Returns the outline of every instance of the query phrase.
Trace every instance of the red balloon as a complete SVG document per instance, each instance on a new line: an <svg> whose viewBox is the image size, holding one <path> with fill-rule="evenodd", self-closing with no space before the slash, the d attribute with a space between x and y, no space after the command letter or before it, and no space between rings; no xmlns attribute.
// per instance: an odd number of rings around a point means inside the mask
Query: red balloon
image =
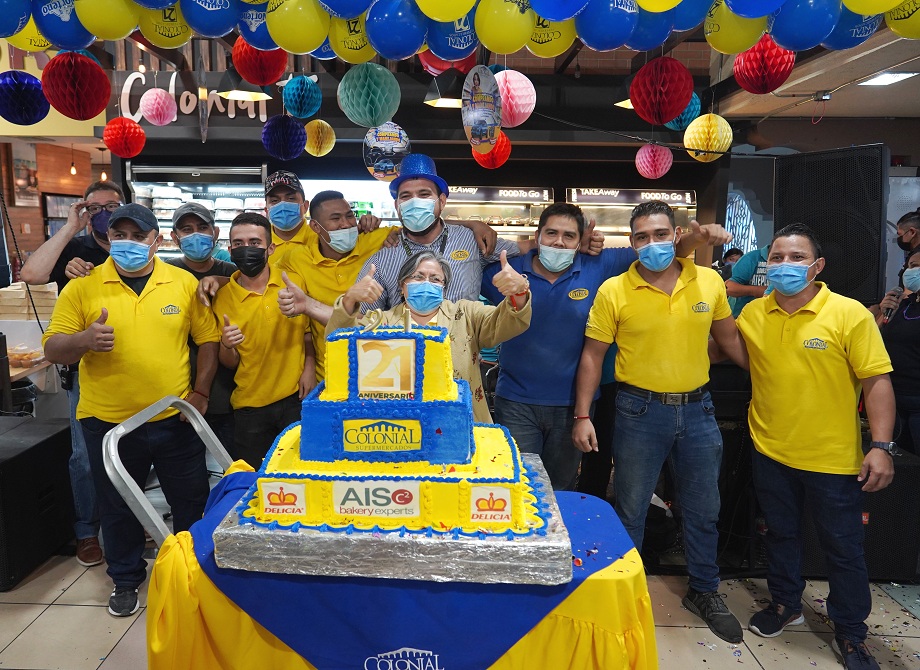
<svg viewBox="0 0 920 670"><path fill-rule="evenodd" d="M146 141L146 133L138 123L126 117L118 117L108 122L104 128L103 141L107 148L114 154L125 159L137 156L142 150Z"/></svg>
<svg viewBox="0 0 920 670"><path fill-rule="evenodd" d="M232 51L232 61L237 71L243 79L258 86L267 86L278 82L286 71L288 63L288 54L282 48L268 51L259 50L251 46L240 37L235 41Z"/></svg>
<svg viewBox="0 0 920 670"><path fill-rule="evenodd" d="M50 60L42 72L42 89L51 106L65 116L80 121L92 119L105 110L111 95L111 85L108 77L99 65L92 59L74 52L62 52Z"/></svg>
<svg viewBox="0 0 920 670"><path fill-rule="evenodd" d="M510 141L507 136L503 131L499 131L499 135L495 144L491 151L485 154L481 154L471 148L472 155L478 164L483 167L489 169L495 169L500 167L509 160L512 146Z"/></svg>
<svg viewBox="0 0 920 670"><path fill-rule="evenodd" d="M766 94L775 90L785 82L790 75L795 63L795 52L778 46L766 32L756 45L736 56L733 67L734 76L739 85L745 90L754 94Z"/></svg>
<svg viewBox="0 0 920 670"><path fill-rule="evenodd" d="M437 76L453 67L466 75L477 63L477 52L474 52L467 57L458 61L446 61L435 56L430 50L426 50L417 54L420 61L424 69L430 74Z"/></svg>
<svg viewBox="0 0 920 670"><path fill-rule="evenodd" d="M635 111L642 119L654 125L662 125L678 117L690 102L693 92L693 77L687 68L674 58L664 56L650 61L637 72L630 87L629 96Z"/></svg>

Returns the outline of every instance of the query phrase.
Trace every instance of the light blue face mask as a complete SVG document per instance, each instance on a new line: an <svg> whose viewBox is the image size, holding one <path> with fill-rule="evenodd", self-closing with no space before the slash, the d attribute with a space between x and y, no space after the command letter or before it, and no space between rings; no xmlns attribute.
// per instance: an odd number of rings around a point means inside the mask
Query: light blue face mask
<svg viewBox="0 0 920 670"><path fill-rule="evenodd" d="M416 282L406 284L407 292L407 303L412 310L419 314L428 314L435 311L443 301L443 287L426 281L427 282Z"/></svg>
<svg viewBox="0 0 920 670"><path fill-rule="evenodd" d="M268 212L270 222L277 228L282 231L289 231L294 229L302 222L303 218L300 204L291 202L279 202L271 207Z"/></svg>
<svg viewBox="0 0 920 670"><path fill-rule="evenodd" d="M411 232L416 233L423 232L433 225L436 219L434 212L436 203L436 200L425 198L412 198L399 204L399 210L402 222L406 229Z"/></svg>
<svg viewBox="0 0 920 670"><path fill-rule="evenodd" d="M668 268L674 260L675 256L675 247L673 241L664 241L662 242L652 242L644 246L637 250L638 259L643 266L652 272L661 272Z"/></svg>
<svg viewBox="0 0 920 670"><path fill-rule="evenodd" d="M915 267L913 268L909 268L905 270L902 276L902 280L906 289L913 293L920 291L920 267Z"/></svg>
<svg viewBox="0 0 920 670"><path fill-rule="evenodd" d="M353 226L348 228L330 231L325 229L317 220L317 224L329 237L328 244L334 250L339 253L347 253L351 251L355 248L359 234L357 226Z"/></svg>
<svg viewBox="0 0 920 670"><path fill-rule="evenodd" d="M814 263L807 265L795 263L780 263L767 266L766 276L768 285L785 296L793 296L804 290L812 282L807 277L808 270Z"/></svg>
<svg viewBox="0 0 920 670"><path fill-rule="evenodd" d="M546 270L555 273L562 272L572 265L577 250L573 249L557 248L539 244L539 258L540 262Z"/></svg>
<svg viewBox="0 0 920 670"><path fill-rule="evenodd" d="M142 269L150 262L150 251L151 247L145 244L128 240L116 240L111 242L110 251L110 255L114 263L121 269L126 272L132 273Z"/></svg>
<svg viewBox="0 0 920 670"><path fill-rule="evenodd" d="M196 262L201 262L210 258L215 243L212 235L204 233L193 233L179 239L179 245L182 252L189 260Z"/></svg>

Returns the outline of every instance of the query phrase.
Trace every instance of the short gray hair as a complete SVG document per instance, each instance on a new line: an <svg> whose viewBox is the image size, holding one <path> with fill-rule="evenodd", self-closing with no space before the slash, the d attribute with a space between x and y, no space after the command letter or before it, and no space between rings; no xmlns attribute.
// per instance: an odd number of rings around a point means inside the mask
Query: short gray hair
<svg viewBox="0 0 920 670"><path fill-rule="evenodd" d="M411 275L415 273L422 262L429 261L434 261L439 263L444 274L444 287L446 288L450 283L452 275L452 270L445 258L431 251L422 251L411 256L406 261L399 269L397 280L397 285L401 288L403 284Z"/></svg>

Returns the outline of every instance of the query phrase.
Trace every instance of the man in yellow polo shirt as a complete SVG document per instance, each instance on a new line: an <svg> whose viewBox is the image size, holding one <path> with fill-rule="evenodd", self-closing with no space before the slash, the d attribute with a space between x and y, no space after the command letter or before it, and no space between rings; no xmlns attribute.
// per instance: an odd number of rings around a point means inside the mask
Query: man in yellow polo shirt
<svg viewBox="0 0 920 670"><path fill-rule="evenodd" d="M137 590L146 577L144 530L104 472L102 438L111 428L168 395L184 397L204 415L216 366L218 330L211 314L195 299L196 280L191 274L162 262L154 256L161 239L156 217L145 207L132 203L113 211L109 224L110 257L88 276L72 280L61 293L43 340L46 357L55 364L80 364L81 392L76 414L83 431L97 493L107 571L116 586L110 597L108 611L114 616L129 616L138 610ZM189 424L179 420L176 410L168 410L119 440L119 455L134 481L143 489L152 463L172 512L174 532L186 530L202 515L209 491L204 445ZM195 384L190 388L189 337L199 346Z"/></svg>
<svg viewBox="0 0 920 670"><path fill-rule="evenodd" d="M741 347L721 277L715 271L674 256L681 234L669 205L655 200L635 207L631 216L631 244L640 258L625 273L603 282L589 314L583 351L577 375L573 442L582 452L597 451L597 439L590 416L593 398L599 384L604 356L613 341L619 346L615 364L619 385L613 447L617 512L635 545L641 552L646 515L662 466L669 456L681 506L689 588L682 604L702 618L716 635L732 644L742 642L741 626L722 601L716 562L720 503L717 483L722 459L722 441L708 389L709 363L707 344L710 333L734 357L741 360Z"/></svg>
<svg viewBox="0 0 920 670"><path fill-rule="evenodd" d="M269 264L269 256L274 252L269 222L263 215L243 212L233 220L229 232L231 258L239 269L218 292L213 302L213 311L222 327L219 352L220 364L236 371L234 377L236 387L230 398L235 420L233 458L245 460L255 468L260 467L262 460L278 433L300 418L300 400L316 385L314 356L309 324L304 316L284 317L278 307L278 293L286 286L281 270ZM303 279L291 272L286 279L303 287Z"/></svg>
<svg viewBox="0 0 920 670"><path fill-rule="evenodd" d="M771 596L770 606L752 616L748 629L763 637L777 637L786 626L803 623L801 598L806 583L801 575L803 508L809 507L827 563L830 592L827 601L828 616L834 622L836 642L847 668L880 668L865 645L871 596L863 548L864 527L862 517L864 493L882 489L891 482L894 470L891 456L895 401L888 373L893 369L871 312L856 301L831 292L826 285L813 281L826 264L812 229L796 223L777 232L767 255L767 281L772 293L745 306L737 321L749 355L753 394L748 417L754 448L753 457L753 483L768 529L765 539L768 562L767 581ZM862 391L873 441L868 452L863 455L857 403Z"/></svg>

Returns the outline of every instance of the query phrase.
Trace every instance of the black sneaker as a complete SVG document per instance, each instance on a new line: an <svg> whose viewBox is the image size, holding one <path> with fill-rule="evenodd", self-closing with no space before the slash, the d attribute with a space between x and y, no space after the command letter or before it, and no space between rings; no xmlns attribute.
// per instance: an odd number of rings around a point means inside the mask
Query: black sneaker
<svg viewBox="0 0 920 670"><path fill-rule="evenodd" d="M737 619L728 609L723 600L724 596L716 592L699 593L689 588L687 595L683 598L682 603L686 609L703 619L714 634L720 638L730 643L737 644L743 641L743 634L741 626Z"/></svg>
<svg viewBox="0 0 920 670"><path fill-rule="evenodd" d="M754 614L749 621L748 629L760 637L771 638L780 635L786 626L804 624L804 617L801 611L796 612L788 610L782 605L771 602L768 607Z"/></svg>
<svg viewBox="0 0 920 670"><path fill-rule="evenodd" d="M124 617L132 615L137 612L139 608L138 597L138 589L132 587L116 586L113 591L110 597L108 607L109 614L118 617Z"/></svg>
<svg viewBox="0 0 920 670"><path fill-rule="evenodd" d="M836 642L843 658L844 665L847 670L880 670L880 666L869 651L864 642L855 643L849 640L837 638Z"/></svg>

